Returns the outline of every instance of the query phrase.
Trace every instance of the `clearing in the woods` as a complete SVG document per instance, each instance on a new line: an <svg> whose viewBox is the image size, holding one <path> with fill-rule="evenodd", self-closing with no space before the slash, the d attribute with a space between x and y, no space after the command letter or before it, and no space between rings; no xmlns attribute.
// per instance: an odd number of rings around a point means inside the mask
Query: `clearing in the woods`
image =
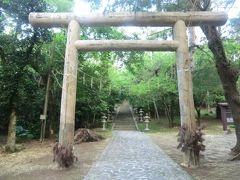
<svg viewBox="0 0 240 180"><path fill-rule="evenodd" d="M87 179L133 179L138 176L147 179L166 179L170 178L175 179L187 178L188 174L195 179L238 179L238 173L239 161L228 161L227 153L234 144L234 133L230 134L223 134L221 124L215 119L207 119L203 121L208 125L206 129L207 134L205 137L206 151L202 153L201 167L194 169L187 169L180 167L182 157L182 153L176 149L177 146L176 137L178 129L174 128L170 130L162 127L160 132L154 132L146 133L134 131L114 131L113 136L99 142L83 143L74 146L74 151L78 159L73 168L67 169L59 169L52 161L52 153L53 141L46 141L42 143L35 141L24 143L25 149L17 153L9 154L1 152L0 157L0 179L17 179L21 180L30 179L84 179L84 177ZM161 125L155 119L154 125Z"/></svg>

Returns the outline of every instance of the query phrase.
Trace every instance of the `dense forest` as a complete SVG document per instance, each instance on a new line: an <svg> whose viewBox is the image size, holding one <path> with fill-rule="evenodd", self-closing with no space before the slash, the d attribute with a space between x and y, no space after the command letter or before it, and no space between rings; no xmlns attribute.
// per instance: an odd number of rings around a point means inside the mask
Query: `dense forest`
<svg viewBox="0 0 240 180"><path fill-rule="evenodd" d="M29 25L28 16L30 12L70 12L74 7L74 1L32 0L2 0L0 4L0 132L6 134L9 129L9 122L12 117L16 117L16 136L29 139L39 138L42 124L39 116L43 114L47 115L46 137L58 135L61 98L61 90L63 75L64 58L66 39L66 28L37 28ZM113 112L115 104L127 99L133 107L142 108L154 118L159 114L167 117L169 121L169 127L173 127L173 120L179 118L179 107L176 70L175 53L165 52L110 52L99 52L79 53L78 76L77 82L78 86L77 95L75 124L76 128L93 128L101 126L101 117L103 113ZM238 16L230 19L226 25L220 29L215 27L200 27L206 36L197 37L199 29L194 32L189 29L189 36L196 36L200 41L192 40L190 48L192 59L193 89L195 108L199 120L201 108L214 108L218 102L228 101L233 110L237 121L236 125L240 130L239 105L239 95L240 83L238 79L240 66L240 13ZM211 4L209 0L199 4L194 1L158 1L151 0L141 1L127 1L117 0L104 5L99 1L89 1L93 12L104 8L105 14L117 11L182 11L215 9L219 8L230 9L234 1L226 0L219 4ZM172 38L172 28L141 28L137 31L130 33L122 28L97 28L81 27L80 39L113 39L126 40L147 39L164 40ZM237 146L240 151L240 139Z"/></svg>

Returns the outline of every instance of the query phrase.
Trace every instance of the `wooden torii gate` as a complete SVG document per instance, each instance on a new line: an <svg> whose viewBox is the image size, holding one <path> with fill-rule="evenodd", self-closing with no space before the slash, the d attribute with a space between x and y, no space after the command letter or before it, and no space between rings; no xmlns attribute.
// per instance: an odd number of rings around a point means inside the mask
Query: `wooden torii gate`
<svg viewBox="0 0 240 180"><path fill-rule="evenodd" d="M138 13L128 13L114 14L106 16L96 16L78 17L71 13L30 13L29 18L30 23L34 26L51 27L68 27L66 50L65 52L64 73L62 90L61 109L60 119L59 140L60 144L65 145L73 143L74 135L75 111L76 98L77 80L78 56L77 50L84 51L131 51L135 50L150 51L176 51L176 55L178 86L180 107L181 125L186 124L190 130L195 127L195 118L192 85L192 79L190 67L191 62L190 62L186 30L186 26L198 26L204 24L216 26L220 26L225 24L228 18L226 13L222 12L174 12L144 13L140 12ZM147 26L158 27L169 26L174 28L174 39L166 41L152 40L79 40L80 25L85 26L99 27L104 26Z"/></svg>

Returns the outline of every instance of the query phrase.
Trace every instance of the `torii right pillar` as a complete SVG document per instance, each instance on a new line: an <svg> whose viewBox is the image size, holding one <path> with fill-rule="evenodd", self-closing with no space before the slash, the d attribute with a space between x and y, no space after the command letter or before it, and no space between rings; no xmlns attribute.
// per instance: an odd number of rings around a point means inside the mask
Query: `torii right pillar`
<svg viewBox="0 0 240 180"><path fill-rule="evenodd" d="M180 108L181 126L185 126L187 127L187 131L186 136L189 136L191 131L196 128L196 122L194 110L193 91L192 79L191 70L191 60L189 56L189 51L188 46L187 35L186 33L187 29L184 21L180 20L175 23L174 28L174 39L178 41L179 42L179 46L176 52L177 75L178 80L178 84L179 100ZM183 166L188 167L192 167L197 166L199 165L195 163L199 162L196 158L193 152L190 149L185 152L184 153L184 160L182 164Z"/></svg>

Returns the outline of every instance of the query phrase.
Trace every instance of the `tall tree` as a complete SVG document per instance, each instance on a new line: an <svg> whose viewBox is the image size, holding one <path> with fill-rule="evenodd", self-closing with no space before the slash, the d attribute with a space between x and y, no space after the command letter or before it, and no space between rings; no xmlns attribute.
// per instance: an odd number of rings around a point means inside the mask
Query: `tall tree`
<svg viewBox="0 0 240 180"><path fill-rule="evenodd" d="M48 6L42 1L38 1L34 0L30 1L16 0L9 1L0 1L0 8L1 14L4 14L6 18L0 23L5 23L4 28L8 27L12 31L7 35L3 33L4 31L0 34L2 43L0 49L1 64L2 74L1 85L0 89L2 90L3 94L1 97L5 103L3 106L6 108L9 117L9 126L7 146L12 151L16 150L15 149L16 117L19 112L19 108L22 101L25 97L25 93L28 88L28 84L26 82L26 75L30 72L32 59L34 59L32 55L35 49L34 50L35 45L45 38L47 39L49 34L46 30L41 31L41 30L32 29L29 25L28 20L28 14L32 11L46 11Z"/></svg>
<svg viewBox="0 0 240 180"><path fill-rule="evenodd" d="M240 73L239 67L234 66L232 62L227 57L221 37L219 32L218 31L217 27L209 25L202 25L201 28L205 35L208 41L208 46L212 53L213 53L218 74L222 83L222 84L224 91L225 97L232 111L234 121L235 125L235 129L237 140L236 144L234 148L232 148L232 154L235 155L240 154L240 95L238 90L237 83ZM196 10L202 10L204 11L210 8L211 1L209 0L195 0L197 1L192 0L196 8Z"/></svg>

